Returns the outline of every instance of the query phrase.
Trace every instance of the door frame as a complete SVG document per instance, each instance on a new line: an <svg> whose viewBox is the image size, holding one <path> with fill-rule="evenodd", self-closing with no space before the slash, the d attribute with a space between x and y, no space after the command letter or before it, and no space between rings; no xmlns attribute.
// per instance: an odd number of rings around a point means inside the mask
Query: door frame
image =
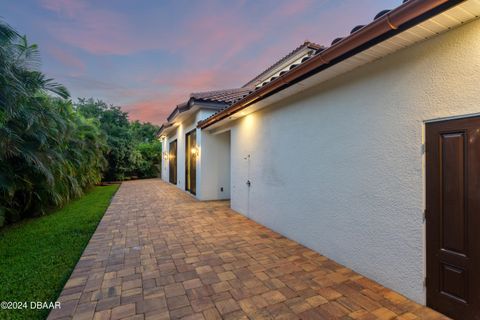
<svg viewBox="0 0 480 320"><path fill-rule="evenodd" d="M463 119L475 117L480 117L480 112L477 113L471 113L460 115L456 115L441 117L434 118L426 120L423 121L424 127L423 125L423 130L424 136L425 138L426 132L426 124L437 122L441 122L445 121Z"/></svg>
<svg viewBox="0 0 480 320"><path fill-rule="evenodd" d="M197 169L197 159L198 155L192 156L191 146L189 146L188 140L189 136L190 138L193 134L195 138L194 144L195 148L198 148L197 141L197 136L196 127L185 134L185 190L189 192L194 195L196 195L197 185L196 173ZM188 160L192 161L192 157L194 160L193 165L195 169L194 185L195 184L194 188L192 190L192 187L188 188L188 183L192 184L192 176L190 173L190 182L189 179L189 175L188 175L190 167L188 165Z"/></svg>

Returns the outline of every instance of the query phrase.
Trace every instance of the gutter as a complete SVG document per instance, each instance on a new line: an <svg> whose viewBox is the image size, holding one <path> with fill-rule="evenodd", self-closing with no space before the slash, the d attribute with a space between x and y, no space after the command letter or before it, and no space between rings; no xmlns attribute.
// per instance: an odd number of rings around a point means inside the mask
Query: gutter
<svg viewBox="0 0 480 320"><path fill-rule="evenodd" d="M466 0L411 0L405 2L398 7L380 17L369 24L339 41L330 47L318 53L311 58L290 71L284 75L270 82L234 104L209 118L199 122L197 126L199 128L204 129L240 111L257 102L315 74L344 60L351 56L360 52L403 31L460 3Z"/></svg>

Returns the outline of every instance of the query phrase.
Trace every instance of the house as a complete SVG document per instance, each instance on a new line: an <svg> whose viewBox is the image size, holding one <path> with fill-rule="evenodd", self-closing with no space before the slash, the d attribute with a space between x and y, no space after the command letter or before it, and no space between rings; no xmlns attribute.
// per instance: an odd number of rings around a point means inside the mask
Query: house
<svg viewBox="0 0 480 320"><path fill-rule="evenodd" d="M197 127L198 123L214 115L240 100L255 90L255 86L287 70L293 65L298 65L301 61L313 55L322 46L309 42L305 42L259 75L240 88L196 93L192 93L185 102L176 106L167 118L168 122L162 125L159 132L159 136L163 144L163 157L161 175L164 180L176 185L180 188L189 192L200 200L213 200L230 199L230 132L228 131L212 134Z"/></svg>
<svg viewBox="0 0 480 320"><path fill-rule="evenodd" d="M176 106L167 119L167 123L161 126L159 133L162 144L163 155L161 176L165 180L191 193L201 200L209 200L230 199L230 136L226 134L211 135L197 128L198 122L205 119L228 106L234 101L243 97L251 91L250 87L243 88L196 93L192 93L187 101Z"/></svg>
<svg viewBox="0 0 480 320"><path fill-rule="evenodd" d="M480 22L480 0L455 1L439 0L409 0L394 9L380 12L371 23L354 28L349 35L334 40L328 48L306 43L238 90L192 95L188 103L177 107L160 133L166 150L163 177L172 177L172 168L177 176L171 182L189 191L196 182L196 195L201 200L230 198L232 209L409 297L456 319L478 319L480 315L480 175ZM189 131L196 136L196 142L189 142ZM185 169L192 161L196 163L196 169ZM229 93L236 96L229 100L223 97Z"/></svg>

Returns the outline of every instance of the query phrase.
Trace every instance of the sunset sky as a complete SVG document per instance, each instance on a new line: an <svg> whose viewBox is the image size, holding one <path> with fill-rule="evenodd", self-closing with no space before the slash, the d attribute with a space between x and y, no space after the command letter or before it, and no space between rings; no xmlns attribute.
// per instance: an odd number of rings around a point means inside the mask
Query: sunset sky
<svg viewBox="0 0 480 320"><path fill-rule="evenodd" d="M399 5L401 0L221 0L175 0L170 1L148 0L111 0L107 1L67 0L1 0L0 5L0 17L39 46L42 58L42 71L68 87L74 99L78 97L94 97L119 106L130 113L130 118L161 124L175 105L186 100L191 92L206 91L239 87L257 74L306 40L328 46L335 37L347 35L354 26L370 22L375 14L384 9L390 9Z"/></svg>

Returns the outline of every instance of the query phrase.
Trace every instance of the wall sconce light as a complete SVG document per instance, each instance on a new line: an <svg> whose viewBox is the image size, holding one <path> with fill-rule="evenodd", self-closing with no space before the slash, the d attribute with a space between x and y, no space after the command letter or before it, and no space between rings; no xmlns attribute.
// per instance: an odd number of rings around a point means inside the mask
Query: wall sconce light
<svg viewBox="0 0 480 320"><path fill-rule="evenodd" d="M197 146L193 147L191 149L191 154L195 156L198 156L199 154L199 150Z"/></svg>
<svg viewBox="0 0 480 320"><path fill-rule="evenodd" d="M169 156L167 152L165 151L163 151L163 158L164 160L168 160L169 158Z"/></svg>

